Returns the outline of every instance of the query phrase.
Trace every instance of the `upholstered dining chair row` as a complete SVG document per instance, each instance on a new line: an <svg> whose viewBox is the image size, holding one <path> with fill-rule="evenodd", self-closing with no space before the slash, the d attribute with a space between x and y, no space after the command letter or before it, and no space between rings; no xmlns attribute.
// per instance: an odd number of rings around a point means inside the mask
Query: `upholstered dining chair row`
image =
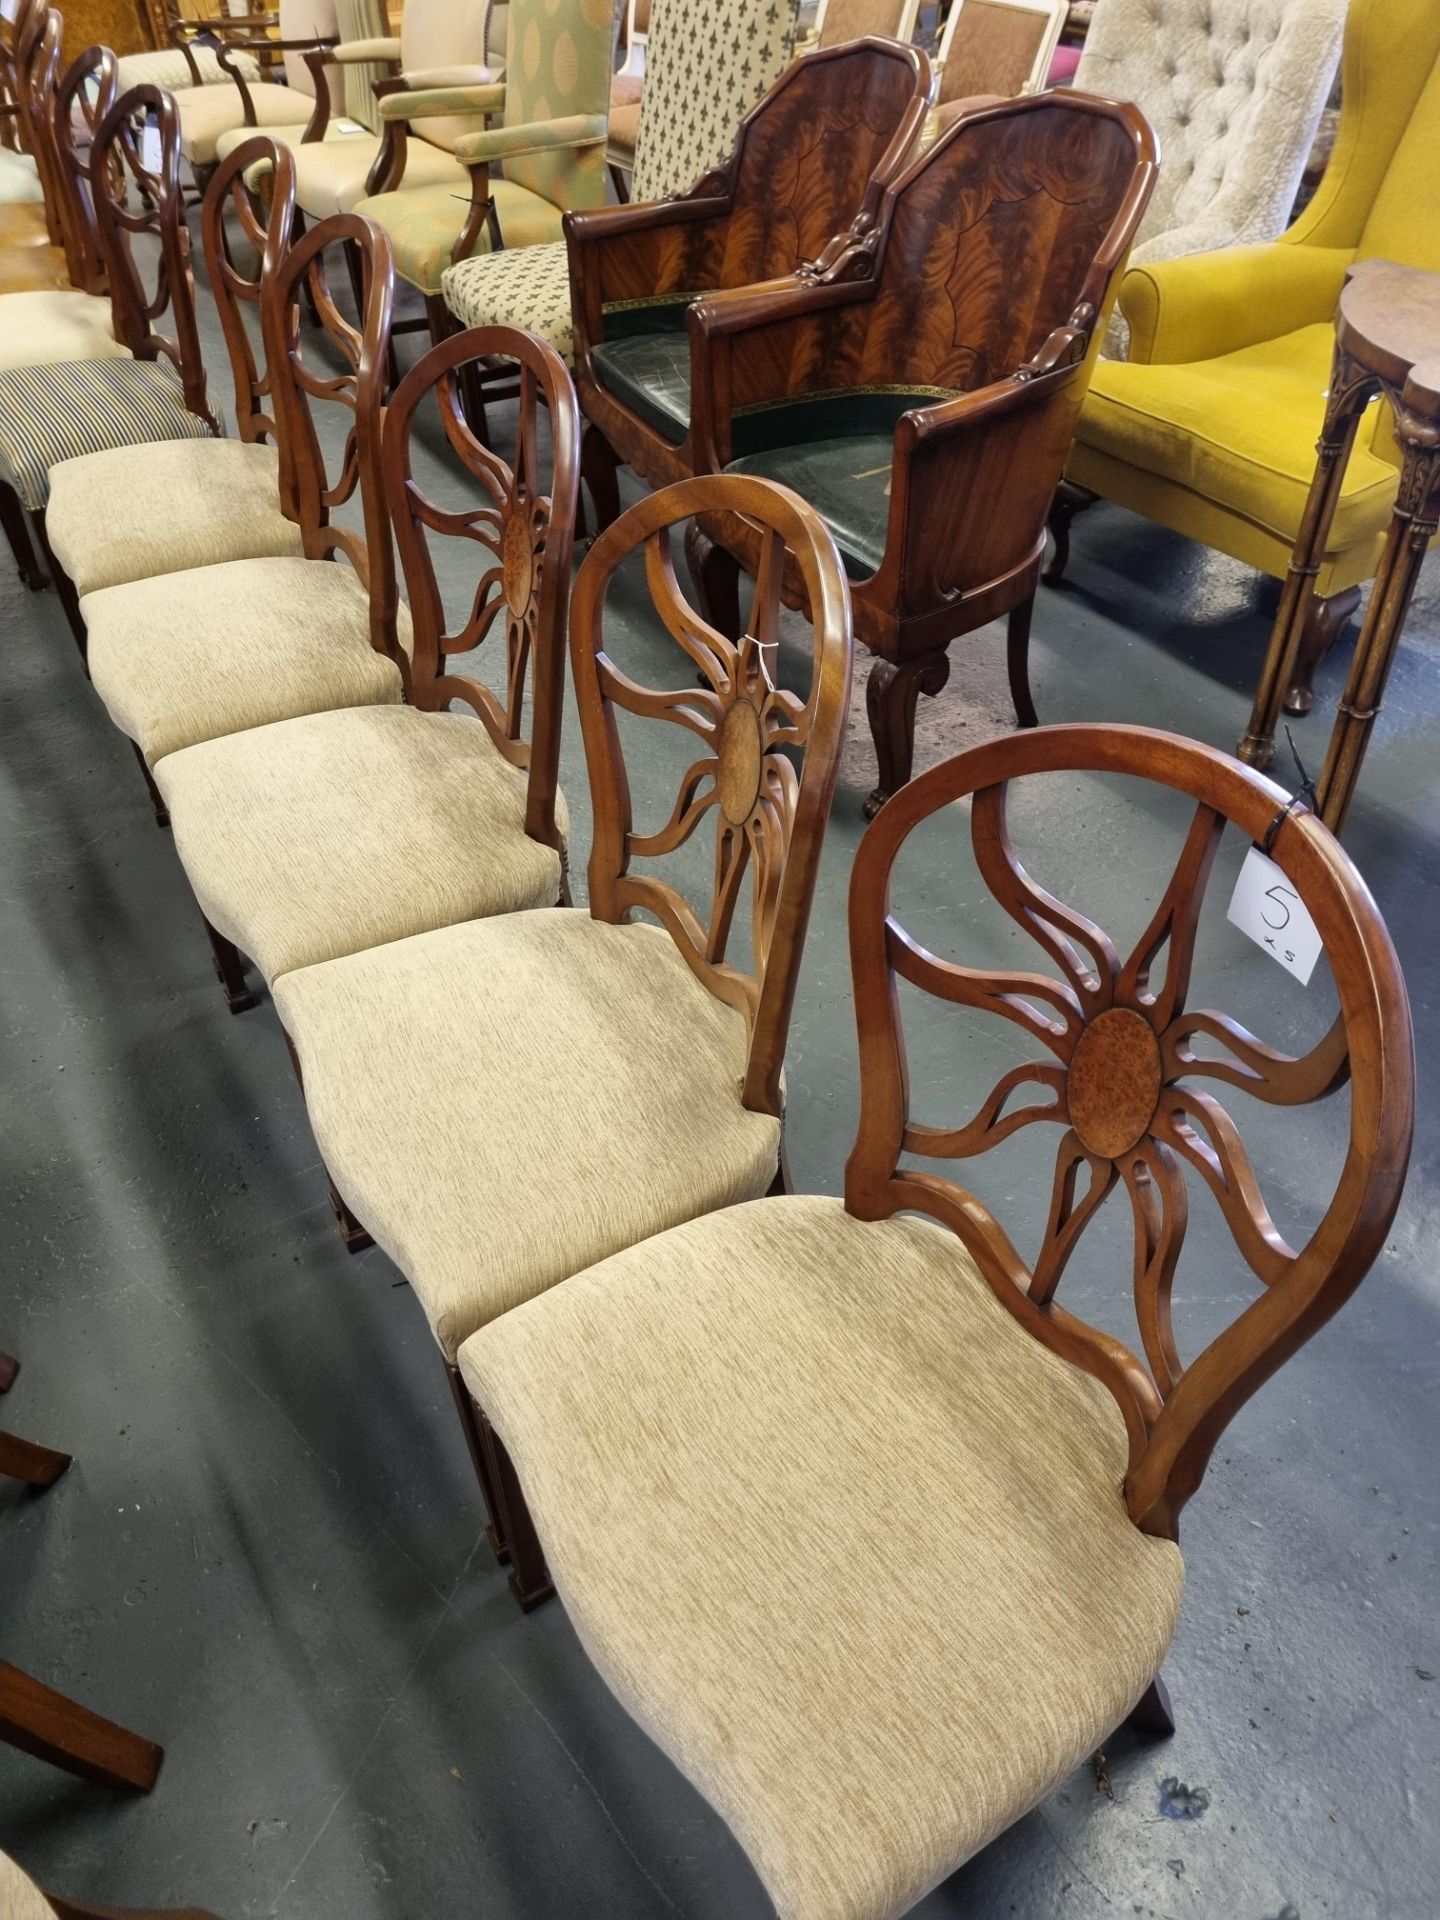
<svg viewBox="0 0 1440 1920"><path fill-rule="evenodd" d="M351 1244L373 1235L410 1281L439 1345L501 1554L524 1605L558 1587L606 1681L733 1826L783 1916L869 1920L898 1914L1039 1799L1122 1720L1168 1724L1159 1673L1180 1605L1179 1516L1230 1416L1359 1283L1386 1234L1403 1182L1414 1110L1404 985L1378 913L1342 850L1273 783L1208 749L1135 728L1036 728L927 771L882 806L856 857L849 912L863 1107L842 1201L785 1193L783 1057L849 702L853 599L838 544L813 506L762 474L685 476L612 519L569 579L581 463L581 409L559 356L522 332L482 329L442 342L386 390L394 273L385 233L340 213L293 237L294 168L263 139L216 170L201 225L250 442L204 435L101 449L44 466L48 535L98 692L147 765L208 924L231 1005L248 995L242 948L268 979ZM1197 921L1228 825L1266 844L1323 933L1339 1001L1331 1032L1296 1059L1188 999ZM1130 952L1030 879L1011 844L1006 786L1058 772L1156 782L1195 807L1150 925ZM892 912L888 880L909 834L935 818L957 834L967 816L977 871L1054 972L992 972L930 952ZM1348 1145L1333 1202L1302 1247L1284 1240L1218 1085L1288 1109L1350 1087ZM954 1127L911 1115L899 984L958 1010L1000 1014L1039 1050ZM1259 1295L1186 1366L1171 1323L1189 1171L1216 1197ZM107 260L130 260L124 225L178 220L178 124L160 104L158 171L137 151L133 94L102 115L91 152L97 217ZM1030 1265L980 1199L931 1169L1042 1121L1061 1128L1050 1224ZM1137 1350L1069 1315L1055 1299L1067 1259L1101 1201L1123 1185L1135 1215ZM1129 115L1039 102L963 119L937 151L1001 151L1044 110L1115 129L1105 189L1125 204L1148 157ZM678 534L745 524L755 585L733 624L712 621L679 582ZM594 817L585 908L565 904L569 817L557 778L566 647ZM609 601L617 573L634 562L672 664L655 682L626 669ZM507 360L520 394L510 459L480 441L463 404L467 365ZM687 747L666 818L636 821L626 766L674 728ZM465 482L461 506L418 483L412 447L422 424ZM458 623L438 592L443 542L477 554ZM714 849L697 899L676 866L701 832ZM194 299L185 259L165 287L177 315ZM339 459L325 462L324 408L347 424ZM266 210L243 185L256 158L273 180ZM809 634L780 623L789 580ZM152 503L178 487L173 539ZM240 309L258 308L260 353Z"/></svg>

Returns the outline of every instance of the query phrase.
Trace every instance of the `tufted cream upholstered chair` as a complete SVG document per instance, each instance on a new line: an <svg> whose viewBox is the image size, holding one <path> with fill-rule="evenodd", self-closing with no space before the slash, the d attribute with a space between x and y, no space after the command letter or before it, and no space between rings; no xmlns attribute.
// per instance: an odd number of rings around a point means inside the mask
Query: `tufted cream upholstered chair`
<svg viewBox="0 0 1440 1920"><path fill-rule="evenodd" d="M1080 89L1139 104L1158 136L1162 162L1155 193L1131 257L1132 267L1229 246L1274 240L1287 222L1339 58L1348 0L1099 0L1073 84ZM1123 358L1129 330L1117 311L1107 335L1106 352Z"/></svg>
<svg viewBox="0 0 1440 1920"><path fill-rule="evenodd" d="M662 200L680 194L731 151L740 122L789 63L795 43L799 0L653 0L643 98L634 111L637 127L632 195L638 201ZM508 253L476 256L449 268L442 277L443 302L463 325L511 324L536 331L573 365L575 345L566 244L555 242ZM618 115L611 110L612 151Z"/></svg>

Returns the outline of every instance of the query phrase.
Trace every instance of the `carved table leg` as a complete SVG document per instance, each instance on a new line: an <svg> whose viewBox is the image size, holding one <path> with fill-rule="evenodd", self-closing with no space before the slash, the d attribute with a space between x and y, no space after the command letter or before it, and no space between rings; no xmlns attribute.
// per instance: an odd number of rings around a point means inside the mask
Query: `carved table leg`
<svg viewBox="0 0 1440 1920"><path fill-rule="evenodd" d="M105 1785L147 1792L153 1789L163 1757L163 1748L96 1714L15 1667L0 1660L0 1741L78 1776Z"/></svg>
<svg viewBox="0 0 1440 1920"><path fill-rule="evenodd" d="M45 573L37 561L25 512L13 487L0 480L0 524L6 536L22 584L32 592L40 591L48 584Z"/></svg>
<svg viewBox="0 0 1440 1920"><path fill-rule="evenodd" d="M701 611L713 627L726 638L738 639L742 630L739 600L740 565L731 554L706 536L692 519L687 525L684 540L685 556L695 584Z"/></svg>
<svg viewBox="0 0 1440 1920"><path fill-rule="evenodd" d="M1048 526L1054 542L1053 554L1042 575L1046 584L1055 585L1061 580L1068 564L1070 552L1070 528L1074 518L1095 503L1098 495L1069 481L1061 480L1048 516Z"/></svg>
<svg viewBox="0 0 1440 1920"><path fill-rule="evenodd" d="M0 1393L8 1392L18 1373L20 1365L18 1359L8 1353L0 1352Z"/></svg>
<svg viewBox="0 0 1440 1920"><path fill-rule="evenodd" d="M1317 807L1323 821L1338 835L1343 829L1364 756L1430 541L1440 526L1440 448L1433 433L1418 434L1407 442L1402 420L1402 440L1406 454L1396 506L1363 628L1358 641L1317 791Z"/></svg>
<svg viewBox="0 0 1440 1920"><path fill-rule="evenodd" d="M510 1562L510 1551L504 1535L504 1519L476 1407L459 1369L447 1362L446 1369L456 1407L487 1512L486 1538L499 1562L504 1565Z"/></svg>
<svg viewBox="0 0 1440 1920"><path fill-rule="evenodd" d="M899 664L880 658L874 660L867 684L867 712L878 759L879 781L863 807L865 818L873 818L888 797L910 779L913 763L915 710L920 692L936 697L948 681L950 666L948 653L940 650Z"/></svg>
<svg viewBox="0 0 1440 1920"><path fill-rule="evenodd" d="M71 1466L72 1456L24 1439L12 1433L0 1432L0 1475L20 1480L36 1488L48 1488Z"/></svg>
<svg viewBox="0 0 1440 1920"><path fill-rule="evenodd" d="M618 482L618 462L616 454L605 436L593 422L587 422L583 431L581 446L581 477L589 489L595 512L595 535L600 535L619 517L621 506Z"/></svg>
<svg viewBox="0 0 1440 1920"><path fill-rule="evenodd" d="M1316 670L1333 646L1359 606L1362 591L1356 586L1324 599L1314 598L1310 600L1294 661L1292 674L1284 692L1283 706L1287 713L1302 717L1312 710L1314 703L1313 679Z"/></svg>
<svg viewBox="0 0 1440 1920"><path fill-rule="evenodd" d="M529 1612L553 1595L554 1588L515 1469L500 1439L481 1410L477 1409L501 1510L503 1525L511 1556L510 1587L523 1612Z"/></svg>
<svg viewBox="0 0 1440 1920"><path fill-rule="evenodd" d="M1034 593L1010 611L1007 626L1007 666L1010 690L1018 727L1030 728L1039 724L1030 685L1028 668L1030 632L1034 606Z"/></svg>
<svg viewBox="0 0 1440 1920"><path fill-rule="evenodd" d="M1170 1698L1162 1676L1157 1676L1130 1714L1125 1724L1141 1735L1150 1738L1167 1738L1173 1735L1176 1729Z"/></svg>
<svg viewBox="0 0 1440 1920"><path fill-rule="evenodd" d="M1330 394L1317 450L1318 458L1263 665L1247 730L1237 749L1240 759L1262 768L1271 762L1280 702L1289 689L1289 711L1307 713L1314 700L1308 684L1321 649L1331 643L1354 606L1353 601L1337 625L1335 599L1321 604L1332 610L1328 617L1314 611L1314 584L1320 570L1360 419L1378 385L1337 346L1332 365ZM1296 672L1303 644L1307 654L1307 669Z"/></svg>
<svg viewBox="0 0 1440 1920"><path fill-rule="evenodd" d="M252 1008L257 1004L256 995L248 984L244 962L237 948L202 915L202 921L210 944L215 971L222 988L228 1010L233 1014Z"/></svg>

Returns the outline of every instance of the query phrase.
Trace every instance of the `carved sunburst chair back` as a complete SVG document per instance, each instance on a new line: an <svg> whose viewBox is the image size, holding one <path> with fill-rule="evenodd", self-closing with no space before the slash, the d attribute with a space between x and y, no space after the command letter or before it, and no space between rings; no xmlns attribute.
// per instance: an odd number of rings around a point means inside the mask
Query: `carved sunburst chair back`
<svg viewBox="0 0 1440 1920"><path fill-rule="evenodd" d="M564 852L556 815L560 733L565 691L565 635L579 479L580 419L570 375L554 350L536 336L506 327L489 327L456 334L428 351L399 383L387 408L383 439L386 494L414 629L408 696L417 709L440 712L458 701L477 713L498 751L511 765L528 770L525 832ZM513 466L480 440L467 421L461 388L468 368L502 360L518 369L518 408ZM444 507L414 479L412 445L417 419L433 395L445 441L467 480L464 507ZM463 624L451 632L434 563L435 539L472 540L482 551L480 577ZM504 632L504 694L457 665L492 633ZM528 680L532 693L532 738L524 738L524 705ZM549 456L542 463L541 406L549 423Z"/></svg>
<svg viewBox="0 0 1440 1920"><path fill-rule="evenodd" d="M207 187L201 211L202 249L233 376L236 437L247 443L278 440L272 375L259 324L262 291L267 278L273 279L289 243L295 211L295 170L289 148L264 135L241 145L218 166ZM266 199L260 200L246 185L244 175L254 166L265 177ZM294 518L294 499L282 502ZM247 326L246 309L252 311L252 324Z"/></svg>
<svg viewBox="0 0 1440 1920"><path fill-rule="evenodd" d="M219 433L221 427L210 409L197 323L188 227L185 223L180 175L180 128L173 95L152 85L130 88L107 110L92 141L88 171L100 249L112 304L115 336L137 360L169 360L180 380L187 409ZM134 240L142 235L155 244L153 291L136 257ZM144 162L143 133L148 122L158 134L158 156L153 169ZM160 322L168 316L171 333L160 332Z"/></svg>
<svg viewBox="0 0 1440 1920"><path fill-rule="evenodd" d="M49 97L44 123L69 281L75 287L96 295L107 292L105 265L101 250L89 171L90 153L96 130L116 98L117 59L108 47L92 46L76 57Z"/></svg>
<svg viewBox="0 0 1440 1920"><path fill-rule="evenodd" d="M292 498L308 559L345 559L369 594L371 644L395 661L408 688L410 667L397 633L398 588L384 494L382 443L394 282L393 260L388 239L374 223L352 214L336 214L314 225L283 254L262 290L262 322L280 442L283 499ZM353 416L338 461L327 467L313 411L316 402L340 407ZM340 309L331 292L330 267L343 267L348 247L358 267L360 325L353 324ZM331 521L332 511L359 493L364 535ZM314 317L301 338L301 294Z"/></svg>
<svg viewBox="0 0 1440 1920"><path fill-rule="evenodd" d="M1403 1187L1413 1130L1414 1068L1408 1001L1389 934L1364 883L1331 833L1272 781L1207 746L1141 728L1091 725L1049 728L996 740L919 775L882 808L861 844L851 877L850 941L861 1058L861 1125L846 1171L845 1207L863 1220L919 1211L956 1232L1000 1300L1036 1339L1104 1382L1121 1408L1129 1434L1128 1511L1142 1530L1170 1537L1223 1429L1247 1398L1339 1308L1362 1279L1385 1240ZM1017 860L1007 828L1007 793L1016 780L1055 772L1128 776L1193 798L1194 817L1153 919L1127 955L1094 923L1038 886ZM1316 923L1333 976L1340 1009L1328 1034L1298 1059L1266 1045L1228 1015L1189 1004L1196 931L1215 854L1227 822L1267 850ZM928 952L891 914L891 870L912 829L956 802L967 802L975 863L990 892L1044 956L1043 972L975 970ZM1270 1215L1239 1129L1218 1096L1230 1086L1271 1107L1302 1107L1349 1084L1350 1124L1342 1172L1320 1224L1300 1248L1291 1247ZM956 1006L997 1015L1019 1027L1040 1057L1007 1071L964 1125L936 1126L912 1118L898 982ZM1185 1365L1171 1324L1171 1292L1187 1226L1187 1172L1212 1194L1259 1295ZM913 1159L970 1159L1036 1122L1062 1129L1048 1221L1037 1256L1028 1266L985 1204L954 1182L913 1165ZM1143 1355L1063 1310L1054 1295L1078 1240L1107 1197L1123 1184L1134 1212L1134 1302Z"/></svg>
<svg viewBox="0 0 1440 1920"><path fill-rule="evenodd" d="M848 587L832 538L817 514L795 494L766 482L714 476L684 480L639 502L596 540L578 575L571 607L571 651L593 803L594 834L588 872L590 912L598 919L619 923L641 910L656 916L708 990L746 1016L751 1037L742 1100L752 1110L781 1113L781 1071L791 1009L848 712L852 644ZM725 510L742 514L758 529L763 550L749 622L738 643L714 629L687 600L676 576L671 534L697 514ZM678 649L681 685L669 691L641 686L619 669L604 645L604 605L616 569L640 549L650 598ZM702 750L683 776L670 817L654 831L637 831L618 722L620 713L675 724L698 736ZM633 862L674 854L714 811L715 879L704 919L668 879L633 870ZM804 695L782 685L779 653L780 587L787 554L807 587L813 669ZM748 869L752 951L746 967L726 958L730 932Z"/></svg>

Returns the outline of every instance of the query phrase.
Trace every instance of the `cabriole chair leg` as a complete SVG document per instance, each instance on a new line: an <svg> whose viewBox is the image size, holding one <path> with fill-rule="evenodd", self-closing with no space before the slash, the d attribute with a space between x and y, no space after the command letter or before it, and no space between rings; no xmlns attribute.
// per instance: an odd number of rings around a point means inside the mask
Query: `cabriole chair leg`
<svg viewBox="0 0 1440 1920"><path fill-rule="evenodd" d="M1354 587L1323 599L1316 597L1311 602L1296 654L1292 683L1285 691L1283 704L1286 712L1299 716L1307 715L1314 706L1313 680L1315 672L1358 609L1361 598L1361 588Z"/></svg>
<svg viewBox="0 0 1440 1920"><path fill-rule="evenodd" d="M350 1209L333 1182L329 1180L328 1187L330 1201L345 1248L348 1253L355 1255L369 1249L375 1244L372 1236Z"/></svg>
<svg viewBox="0 0 1440 1920"><path fill-rule="evenodd" d="M0 1475L17 1479L37 1489L49 1488L68 1469L73 1456L24 1439L12 1433L0 1432Z"/></svg>
<svg viewBox="0 0 1440 1920"><path fill-rule="evenodd" d="M621 504L618 483L618 462L613 449L603 433L592 423L587 423L583 432L581 446L581 477L589 489L595 513L594 533L598 537L620 516Z"/></svg>
<svg viewBox="0 0 1440 1920"><path fill-rule="evenodd" d="M30 516L35 536L35 544L44 559L88 678L88 631L80 609L78 596L73 582L57 562L49 542L44 510L34 510Z"/></svg>
<svg viewBox="0 0 1440 1920"><path fill-rule="evenodd" d="M948 651L941 650L898 663L879 657L873 661L867 684L867 712L878 763L878 782L862 808L866 819L873 818L885 801L910 779L913 768L915 717L919 694L937 697L948 681L950 666Z"/></svg>
<svg viewBox="0 0 1440 1920"><path fill-rule="evenodd" d="M509 1585L522 1611L529 1612L553 1595L554 1587L517 1475L501 1440L477 1406L475 1410L486 1447L493 1481L497 1492L503 1530L511 1558Z"/></svg>
<svg viewBox="0 0 1440 1920"><path fill-rule="evenodd" d="M1010 611L1007 624L1007 669L1011 696L1018 726L1022 728L1036 727L1038 720L1029 679L1029 644L1034 605L1033 594Z"/></svg>
<svg viewBox="0 0 1440 1920"><path fill-rule="evenodd" d="M156 823L159 828L168 828L170 821L168 810L143 753L137 743L132 742L132 748L141 771Z"/></svg>
<svg viewBox="0 0 1440 1920"><path fill-rule="evenodd" d="M1093 505L1098 496L1088 490L1063 479L1057 490L1048 518L1048 526L1054 542L1054 552L1041 577L1047 585L1055 585L1060 582L1068 564L1070 553L1070 527L1076 515Z"/></svg>
<svg viewBox="0 0 1440 1920"><path fill-rule="evenodd" d="M44 570L37 560L25 511L13 487L0 480L0 520L22 584L33 593L42 590L48 583Z"/></svg>
<svg viewBox="0 0 1440 1920"><path fill-rule="evenodd" d="M254 1007L258 1001L247 980L245 963L238 949L202 915L202 920L211 949L214 966L230 1013L235 1014Z"/></svg>
<svg viewBox="0 0 1440 1920"><path fill-rule="evenodd" d="M486 1539L500 1564L509 1565L511 1556L504 1532L503 1517L476 1408L459 1369L447 1362L446 1371L473 1467L479 1482L487 1514Z"/></svg>

